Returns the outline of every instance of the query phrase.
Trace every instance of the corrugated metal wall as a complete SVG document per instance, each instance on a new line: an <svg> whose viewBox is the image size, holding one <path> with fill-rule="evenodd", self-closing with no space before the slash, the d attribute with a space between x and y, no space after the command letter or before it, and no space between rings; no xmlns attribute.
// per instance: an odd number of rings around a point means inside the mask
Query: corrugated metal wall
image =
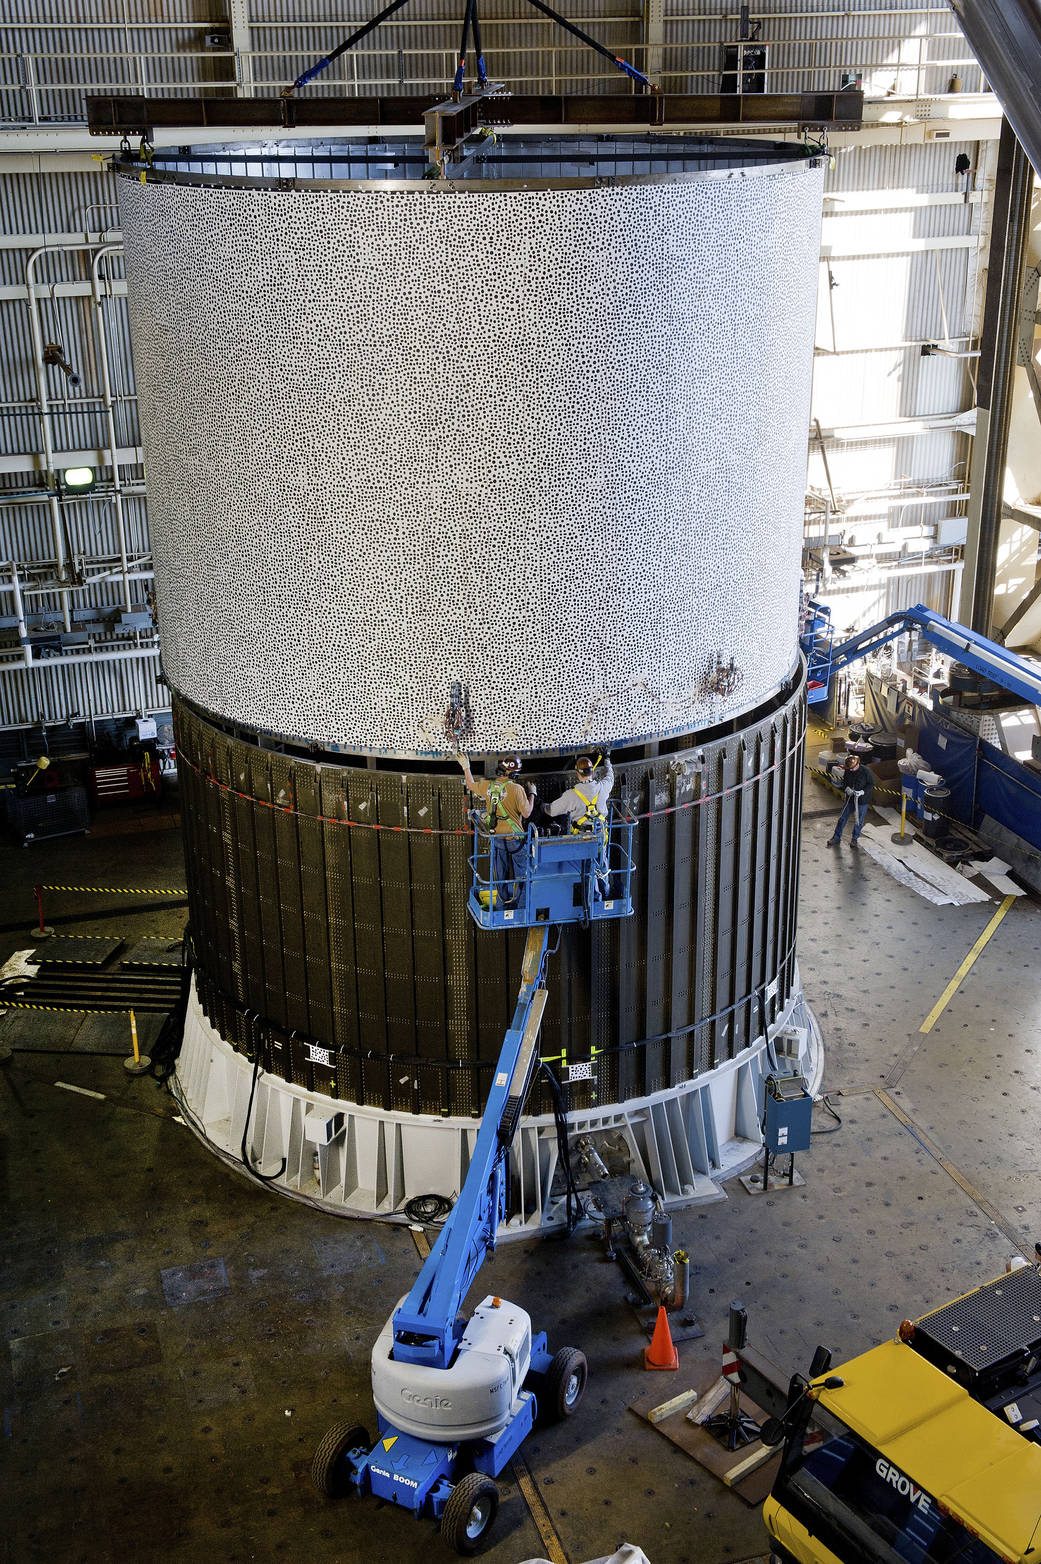
<svg viewBox="0 0 1041 1564"><path fill-rule="evenodd" d="M826 0L803 0L799 5L763 4L752 5L752 22L760 24L759 39L767 45L768 91L836 90L842 73L861 77L864 90L874 94L891 92L903 96L930 96L945 92L953 74L961 75L963 91L981 91L980 71L975 62L960 64L971 56L948 6L901 3L878 5L870 0L839 6ZM735 37L734 6L712 19L666 8L665 87L671 91L707 91L718 77L720 46Z"/></svg>
<svg viewBox="0 0 1041 1564"><path fill-rule="evenodd" d="M971 441L965 431L943 426L973 408L975 360L921 352L932 343L959 351L971 349L987 237L984 195L990 167L986 143L946 141L902 146L887 145L841 148L827 179L812 414L831 435L826 440L827 470L818 443L811 442L807 483L822 501L837 496L838 506L826 523L818 512L807 516L807 540L821 544L826 533L856 556L856 563L811 583L844 626L852 612L857 623L869 623L879 604L882 614L923 600L947 613L957 569L953 551L939 549L940 526L963 518ZM969 188L954 167L960 153L970 159ZM884 437L864 438L870 425L886 425ZM925 573L912 571L917 558Z"/></svg>
<svg viewBox="0 0 1041 1564"><path fill-rule="evenodd" d="M110 175L102 172L49 172L43 158L38 172L5 174L0 193L0 338L4 342L0 387L0 614L8 622L15 616L10 565L16 563L28 628L34 636L62 632L62 596L45 588L55 578L55 546L45 485L43 434L27 286L31 264L40 341L59 345L80 382L74 386L57 366L44 369L51 442L55 453L106 452L108 445L95 304L91 296L91 259L107 229L119 236ZM60 517L65 549L84 582L66 594L74 636L89 634L102 656L90 663L87 645L69 644L66 658L41 654L31 668L24 665L16 628L0 629L0 727L34 726L168 709L170 693L158 682L159 658L151 636L120 629L117 617L124 604L111 465L100 456L93 459L99 487L87 497L62 499ZM125 452L137 451L139 432L121 254L115 252L102 263L102 309L108 346L116 445ZM144 611L150 588L150 546L142 464L128 460L121 468L126 549L130 560L132 604ZM90 247L83 241L88 232L99 242Z"/></svg>
<svg viewBox="0 0 1041 1564"><path fill-rule="evenodd" d="M0 0L0 120L80 119L82 88L173 95L189 86L218 96L234 91L236 75L260 93L275 93L375 10L363 0L341 0L334 18L323 20L319 4L302 7L293 0L251 0L248 35L237 60L229 40L206 44L222 21L222 8L185 0L40 0L28 18L24 0ZM842 73L860 74L869 91L923 97L945 92L952 75L960 76L965 91L980 91L981 75L947 6L868 0L840 7L830 0L802 0L798 7L767 3L752 7L752 19L768 49L769 91L834 90ZM462 11L440 0L413 0L407 10L390 20L308 89L311 93L432 88L451 79ZM485 0L481 15L489 71L521 90L629 92L626 78L517 0ZM718 88L721 43L736 38L736 6L705 16L675 6L666 10L662 83L668 91L701 92ZM612 51L643 64L642 7L638 0L582 0L566 12Z"/></svg>

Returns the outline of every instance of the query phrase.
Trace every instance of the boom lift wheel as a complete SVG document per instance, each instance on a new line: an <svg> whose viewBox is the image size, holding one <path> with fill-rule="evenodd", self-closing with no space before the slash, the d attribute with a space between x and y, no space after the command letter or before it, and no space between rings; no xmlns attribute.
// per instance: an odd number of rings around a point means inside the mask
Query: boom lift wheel
<svg viewBox="0 0 1041 1564"><path fill-rule="evenodd" d="M578 1348L562 1347L556 1352L546 1373L544 1397L547 1412L552 1420L562 1420L570 1416L577 1408L585 1389L588 1371L586 1358Z"/></svg>
<svg viewBox="0 0 1041 1564"><path fill-rule="evenodd" d="M350 1486L342 1459L351 1449L362 1447L367 1455L370 1447L369 1435L364 1426L340 1423L333 1426L326 1434L318 1446L313 1460L311 1473L313 1485L320 1494L329 1499L336 1499L344 1497Z"/></svg>
<svg viewBox="0 0 1041 1564"><path fill-rule="evenodd" d="M473 1556L480 1551L495 1519L499 1505L499 1490L494 1480L479 1472L471 1472L463 1477L454 1487L444 1507L441 1523L441 1536L455 1552L464 1556Z"/></svg>

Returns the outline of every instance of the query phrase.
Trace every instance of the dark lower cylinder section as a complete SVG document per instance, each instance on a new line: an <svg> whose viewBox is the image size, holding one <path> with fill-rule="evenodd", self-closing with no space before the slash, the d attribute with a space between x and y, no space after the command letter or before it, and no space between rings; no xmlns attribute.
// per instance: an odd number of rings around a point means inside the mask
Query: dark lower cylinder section
<svg viewBox="0 0 1041 1564"><path fill-rule="evenodd" d="M286 1080L330 1096L384 1109L441 1115L479 1115L516 997L524 935L478 931L466 909L471 844L459 776L289 754L254 735L230 732L182 701L175 702L191 921L200 999L210 1023L232 1044ZM640 817L634 837L633 917L621 923L562 930L539 1045L563 1081L568 1112L631 1100L691 1079L745 1049L775 1021L793 990L805 705L800 678L772 706L723 732L680 739L665 753L615 753L616 797ZM544 799L564 790L565 775L546 770L537 776ZM528 1105L532 1114L550 1111L549 1093L540 1084Z"/></svg>

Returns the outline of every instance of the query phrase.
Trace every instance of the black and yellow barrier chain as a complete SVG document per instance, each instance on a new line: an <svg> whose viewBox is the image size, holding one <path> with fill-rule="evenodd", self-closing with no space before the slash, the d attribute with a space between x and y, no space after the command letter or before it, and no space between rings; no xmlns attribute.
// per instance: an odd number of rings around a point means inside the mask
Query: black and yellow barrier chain
<svg viewBox="0 0 1041 1564"><path fill-rule="evenodd" d="M32 888L36 904L39 936L43 938L53 934L53 929L46 925L44 912L43 893L49 891L104 895L132 895L173 897L182 900L187 899L187 890L183 888L129 887L108 887L56 884L37 884ZM78 936L85 939L93 936Z"/></svg>

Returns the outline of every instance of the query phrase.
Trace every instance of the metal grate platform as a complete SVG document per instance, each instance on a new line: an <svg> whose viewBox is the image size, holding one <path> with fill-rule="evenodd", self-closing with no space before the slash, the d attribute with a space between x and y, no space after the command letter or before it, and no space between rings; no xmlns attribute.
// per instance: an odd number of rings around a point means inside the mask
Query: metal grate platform
<svg viewBox="0 0 1041 1564"><path fill-rule="evenodd" d="M983 1382L996 1380L1005 1369L1020 1361L1025 1355L1041 1352L1041 1275L1035 1267L1028 1266L1012 1272L943 1307L915 1324L915 1347L940 1367L952 1361L959 1365L958 1380L969 1388L984 1388Z"/></svg>
<svg viewBox="0 0 1041 1564"><path fill-rule="evenodd" d="M180 968L182 960L182 941L178 938L145 937L136 943L121 959L120 967L151 968Z"/></svg>

